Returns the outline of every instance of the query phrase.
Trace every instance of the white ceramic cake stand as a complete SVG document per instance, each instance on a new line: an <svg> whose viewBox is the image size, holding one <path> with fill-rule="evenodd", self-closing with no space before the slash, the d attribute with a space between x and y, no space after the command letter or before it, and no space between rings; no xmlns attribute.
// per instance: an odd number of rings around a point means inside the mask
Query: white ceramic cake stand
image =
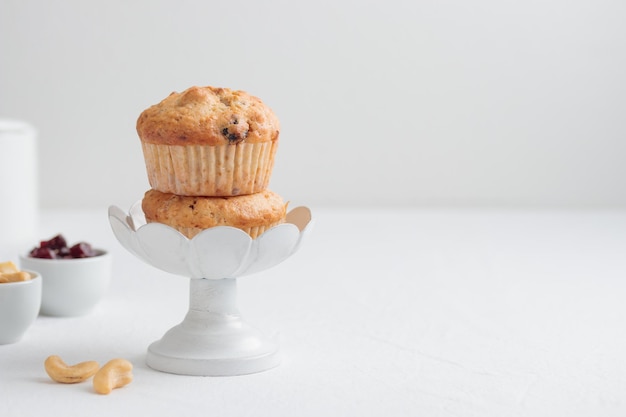
<svg viewBox="0 0 626 417"><path fill-rule="evenodd" d="M224 226L207 229L190 240L171 227L156 223L147 223L139 202L132 206L128 215L116 206L109 207L109 220L116 238L129 252L158 269L190 278L190 296L189 309L183 321L166 332L162 338L149 346L146 361L151 368L168 373L204 376L230 376L260 372L277 366L280 362L278 344L245 322L238 311L236 297L237 278L275 266L295 253L312 228L313 223L310 210L305 207L299 207L289 212L285 223L270 229L254 240L241 230Z"/></svg>

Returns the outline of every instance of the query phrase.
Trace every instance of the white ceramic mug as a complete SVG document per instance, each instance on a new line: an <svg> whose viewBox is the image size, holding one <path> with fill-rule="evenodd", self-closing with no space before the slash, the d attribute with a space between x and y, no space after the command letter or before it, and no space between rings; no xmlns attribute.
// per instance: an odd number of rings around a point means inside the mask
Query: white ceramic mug
<svg viewBox="0 0 626 417"><path fill-rule="evenodd" d="M38 192L37 131L30 125L24 122L14 120L0 119L0 195L3 202L0 206L0 261L15 259L27 246L36 244L38 221Z"/></svg>

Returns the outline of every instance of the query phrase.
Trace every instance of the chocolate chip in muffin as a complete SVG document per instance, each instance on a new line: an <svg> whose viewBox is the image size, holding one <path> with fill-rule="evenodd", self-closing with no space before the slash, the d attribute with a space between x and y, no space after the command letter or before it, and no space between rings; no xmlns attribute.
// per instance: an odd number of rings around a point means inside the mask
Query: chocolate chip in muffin
<svg viewBox="0 0 626 417"><path fill-rule="evenodd" d="M235 142L239 139L237 135L237 134L229 132L229 129L227 128L223 128L222 130L222 134L227 138L230 143Z"/></svg>
<svg viewBox="0 0 626 417"><path fill-rule="evenodd" d="M242 133L241 133L237 131L233 132L227 127L226 127L221 130L223 136L226 137L230 144L236 144L243 141L247 136L248 135L248 131L246 130Z"/></svg>

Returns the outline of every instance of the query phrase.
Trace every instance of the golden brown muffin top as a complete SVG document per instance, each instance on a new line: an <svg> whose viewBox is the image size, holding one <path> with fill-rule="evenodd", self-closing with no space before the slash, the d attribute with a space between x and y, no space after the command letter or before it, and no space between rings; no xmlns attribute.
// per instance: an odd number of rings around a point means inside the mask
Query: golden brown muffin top
<svg viewBox="0 0 626 417"><path fill-rule="evenodd" d="M224 88L194 86L180 93L174 92L159 103L148 108L141 113L137 121L137 133L142 141L150 143L168 145L212 145L235 144L242 142L254 143L278 140L280 127L278 119L270 108L258 98L243 91Z"/></svg>
<svg viewBox="0 0 626 417"><path fill-rule="evenodd" d="M230 197L205 197L183 196L168 193L164 193L151 189L145 193L142 203L142 208L146 217L150 221L180 227L195 227L203 229L218 226L231 226L240 228L255 227L276 223L285 217L287 205L278 194L268 190L259 193Z"/></svg>

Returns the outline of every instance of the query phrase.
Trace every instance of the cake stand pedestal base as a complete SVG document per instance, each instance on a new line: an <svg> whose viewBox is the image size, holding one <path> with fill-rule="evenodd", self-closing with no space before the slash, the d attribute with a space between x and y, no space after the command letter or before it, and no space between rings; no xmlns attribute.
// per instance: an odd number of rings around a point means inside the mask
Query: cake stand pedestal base
<svg viewBox="0 0 626 417"><path fill-rule="evenodd" d="M172 328L160 339L149 346L146 361L148 366L156 370L176 374L202 376L233 376L261 372L277 366L280 362L278 345L260 332L244 322L237 308L236 299L236 278L226 279L191 279L189 311L182 322Z"/></svg>

